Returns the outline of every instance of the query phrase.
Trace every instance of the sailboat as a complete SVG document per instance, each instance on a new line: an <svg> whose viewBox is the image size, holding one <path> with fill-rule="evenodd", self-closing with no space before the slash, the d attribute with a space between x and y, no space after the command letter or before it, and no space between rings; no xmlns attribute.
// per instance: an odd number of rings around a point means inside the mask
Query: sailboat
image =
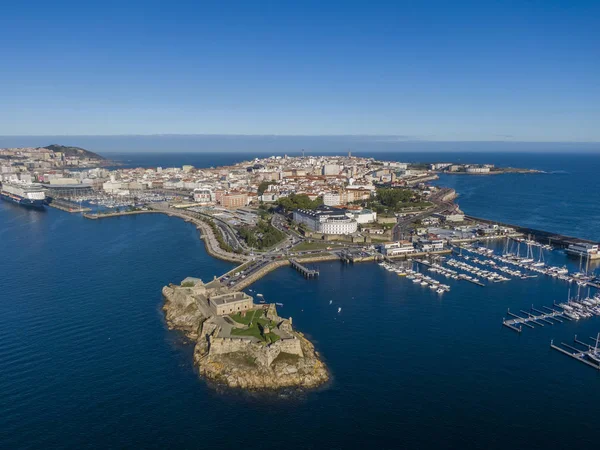
<svg viewBox="0 0 600 450"><path fill-rule="evenodd" d="M598 350L598 346L600 339L600 333L598 333L596 340L596 344L593 350L590 350L587 354L587 355L591 360L600 365L600 351Z"/></svg>
<svg viewBox="0 0 600 450"><path fill-rule="evenodd" d="M543 254L543 249L544 248L540 247L540 252L538 262L532 264L532 266L537 267L541 267L545 266L545 264Z"/></svg>
<svg viewBox="0 0 600 450"><path fill-rule="evenodd" d="M533 256L531 245L528 241L526 244L527 248L527 253L526 258L522 259L521 260L522 263L531 263L534 261Z"/></svg>

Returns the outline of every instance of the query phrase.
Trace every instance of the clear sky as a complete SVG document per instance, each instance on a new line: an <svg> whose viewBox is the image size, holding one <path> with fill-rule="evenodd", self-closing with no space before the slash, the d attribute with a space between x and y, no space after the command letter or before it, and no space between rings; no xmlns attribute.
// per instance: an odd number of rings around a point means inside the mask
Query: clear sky
<svg viewBox="0 0 600 450"><path fill-rule="evenodd" d="M600 141L600 1L484 1L284 1L103 1L34 1L4 1L0 14L0 135L64 135L157 134L396 135L404 139L445 140L587 141Z"/></svg>

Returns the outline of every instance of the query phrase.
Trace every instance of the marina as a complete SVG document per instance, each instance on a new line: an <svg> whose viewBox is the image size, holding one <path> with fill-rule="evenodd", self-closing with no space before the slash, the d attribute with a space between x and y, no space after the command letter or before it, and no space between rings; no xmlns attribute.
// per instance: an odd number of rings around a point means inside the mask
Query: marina
<svg viewBox="0 0 600 450"><path fill-rule="evenodd" d="M519 312L525 315L524 317L514 313L509 310L507 311L507 315L514 318L510 319L503 319L503 325L521 334L523 325L530 328L535 328L533 324L540 326L549 325L553 325L556 323L563 323L563 319L572 320L565 317L562 311L546 307L541 308L548 310L546 312L536 309L532 305L530 311L520 310Z"/></svg>
<svg viewBox="0 0 600 450"><path fill-rule="evenodd" d="M600 352L599 348L600 338L600 332L596 338L588 337L594 344L593 346L578 339L576 334L574 338L573 345L570 345L563 342L558 345L554 344L554 340L551 340L550 345L551 348L579 361L597 370L600 370Z"/></svg>
<svg viewBox="0 0 600 450"><path fill-rule="evenodd" d="M507 238L505 245L503 255L496 254L493 249L480 246L459 246L458 251L461 256L463 250L484 258L472 259L481 265L488 265L504 272L523 279L535 277L539 274L570 283L574 283L580 286L588 286L596 288L600 287L598 281L590 272L588 259L584 266L582 257L580 257L579 272L570 273L565 265L561 266L552 266L544 262L543 250L549 249L538 245L539 249L539 256L536 258L533 257L532 245L530 241L525 241L527 246L527 251L526 255L522 257L519 251L520 241L515 251L508 250L511 239ZM470 260L471 256L465 255L463 259Z"/></svg>
<svg viewBox="0 0 600 450"><path fill-rule="evenodd" d="M450 286L442 283L438 280L412 269L413 264L411 260L409 263L402 265L398 265L385 262L379 263L380 266L391 272L395 272L399 277L406 277L406 279L411 281L415 284L419 284L420 286L428 288L438 294L442 294L450 291Z"/></svg>

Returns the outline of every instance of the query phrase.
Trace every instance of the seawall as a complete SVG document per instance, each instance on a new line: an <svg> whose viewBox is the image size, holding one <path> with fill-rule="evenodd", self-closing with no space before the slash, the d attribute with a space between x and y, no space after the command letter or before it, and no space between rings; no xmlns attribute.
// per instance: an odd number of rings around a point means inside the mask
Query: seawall
<svg viewBox="0 0 600 450"><path fill-rule="evenodd" d="M556 233L515 225L487 219L484 219L472 216L465 216L467 219L478 222L489 224L495 224L513 228L518 232L526 236L531 235L532 238L542 243L564 248L573 243L581 243L581 242L593 244L600 244L600 242L563 235Z"/></svg>

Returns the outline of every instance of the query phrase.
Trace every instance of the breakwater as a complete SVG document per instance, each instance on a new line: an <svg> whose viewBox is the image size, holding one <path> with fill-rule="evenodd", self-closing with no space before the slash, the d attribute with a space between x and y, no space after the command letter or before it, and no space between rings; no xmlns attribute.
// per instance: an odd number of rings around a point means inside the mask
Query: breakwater
<svg viewBox="0 0 600 450"><path fill-rule="evenodd" d="M571 244L578 243L600 244L600 242L591 240L562 235L557 233L511 224L504 223L472 216L465 216L466 219L477 222L494 225L492 224L513 228L518 232L526 236L530 236L535 240L545 244L549 244L554 246L564 248Z"/></svg>
<svg viewBox="0 0 600 450"><path fill-rule="evenodd" d="M81 206L80 204L64 200L53 199L52 201L48 203L48 206L67 212L71 213L75 213L88 212L92 210L88 207Z"/></svg>

